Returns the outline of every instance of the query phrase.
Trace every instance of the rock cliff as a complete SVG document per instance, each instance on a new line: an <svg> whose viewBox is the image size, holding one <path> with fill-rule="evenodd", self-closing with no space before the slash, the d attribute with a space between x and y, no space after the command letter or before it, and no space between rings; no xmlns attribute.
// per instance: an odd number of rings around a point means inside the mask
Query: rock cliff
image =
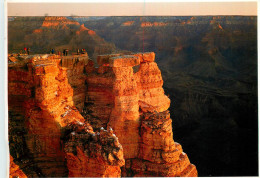
<svg viewBox="0 0 260 178"><path fill-rule="evenodd" d="M86 103L84 110L84 116L89 123L96 129L103 127L112 127L124 149L124 157L126 160L126 165L122 169L122 176L197 176L197 171L194 165L190 164L189 160L186 154L182 152L180 144L174 142L173 137L170 115L167 109L170 107L170 101L168 97L164 95L164 91L162 87L163 82L160 70L155 62L155 53L139 53L131 55L126 55L122 56L118 54L98 56L98 68L88 66L87 82L88 86L87 92Z"/></svg>
<svg viewBox="0 0 260 178"><path fill-rule="evenodd" d="M77 33L75 34L80 35L81 32L87 31L89 35L95 35L96 33L92 30L89 29L84 26L84 24L82 24L79 29L79 30L75 32Z"/></svg>
<svg viewBox="0 0 260 178"><path fill-rule="evenodd" d="M27 178L27 177L24 173L20 168L18 168L20 167L13 162L13 158L14 157L10 156L10 176L8 177L13 178L19 177L23 178Z"/></svg>
<svg viewBox="0 0 260 178"><path fill-rule="evenodd" d="M63 57L56 55L38 55L21 57L16 57L16 60L9 60L8 77L9 127L10 153L13 159L10 169L10 177L15 172L22 173L15 164L19 165L22 170L28 177L41 176L102 177L141 176L197 176L196 167L190 163L186 154L182 152L181 146L173 140L172 126L169 111L170 101L168 97L164 95L163 84L161 73L156 63L154 53L138 53L130 55L111 54L98 56L97 60L99 67L95 68L93 62L85 55L67 56Z"/></svg>
<svg viewBox="0 0 260 178"><path fill-rule="evenodd" d="M66 168L62 142L60 138L61 136L61 128L72 122L79 121L84 123L84 119L73 104L73 90L69 83L66 69L59 66L61 59L55 55L51 56L44 55L46 56L38 56L28 57L14 64L9 64L8 86L9 102L9 113L11 113L9 119L9 137L11 148L11 155L15 155L15 160L24 159L32 160L34 161L24 165L32 167L31 164L41 171L30 174L27 176L66 176ZM22 149L16 148L17 144L21 144L24 151L21 152ZM19 122L16 121L18 117L19 115ZM16 143L18 139L20 143Z"/></svg>

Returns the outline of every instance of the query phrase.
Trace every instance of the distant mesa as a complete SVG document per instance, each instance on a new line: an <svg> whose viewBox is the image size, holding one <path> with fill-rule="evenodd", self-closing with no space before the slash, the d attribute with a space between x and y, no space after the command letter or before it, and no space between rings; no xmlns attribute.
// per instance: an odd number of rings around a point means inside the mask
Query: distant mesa
<svg viewBox="0 0 260 178"><path fill-rule="evenodd" d="M41 29L36 29L32 32L35 33L42 33L43 30Z"/></svg>
<svg viewBox="0 0 260 178"><path fill-rule="evenodd" d="M218 23L218 28L223 30L222 26L219 24Z"/></svg>
<svg viewBox="0 0 260 178"><path fill-rule="evenodd" d="M65 17L45 17L44 21L43 22L42 27L56 27L62 25L60 26L65 25L80 25L79 22L70 20Z"/></svg>
<svg viewBox="0 0 260 178"><path fill-rule="evenodd" d="M89 30L88 33L90 35L95 35L97 33L95 31L91 30Z"/></svg>
<svg viewBox="0 0 260 178"><path fill-rule="evenodd" d="M90 30L84 26L84 25L83 23L80 27L80 31L83 31Z"/></svg>
<svg viewBox="0 0 260 178"><path fill-rule="evenodd" d="M215 30L216 29L223 30L223 27L219 24L221 23L216 22L215 20L211 20L210 22L210 26L211 24Z"/></svg>
<svg viewBox="0 0 260 178"><path fill-rule="evenodd" d="M182 25L187 24L192 24L192 22L195 18L196 17L192 17L186 21L182 21L181 23Z"/></svg>
<svg viewBox="0 0 260 178"><path fill-rule="evenodd" d="M141 25L141 27L147 27L160 26L164 26L168 25L168 23L160 22L152 22L154 23L150 22L142 22Z"/></svg>
<svg viewBox="0 0 260 178"><path fill-rule="evenodd" d="M89 35L95 35L96 33L96 32L85 27L83 23L80 27L81 28L77 31L76 32L77 35L80 35L81 32L87 31Z"/></svg>
<svg viewBox="0 0 260 178"><path fill-rule="evenodd" d="M128 21L124 22L121 26L132 26L134 23L134 21Z"/></svg>

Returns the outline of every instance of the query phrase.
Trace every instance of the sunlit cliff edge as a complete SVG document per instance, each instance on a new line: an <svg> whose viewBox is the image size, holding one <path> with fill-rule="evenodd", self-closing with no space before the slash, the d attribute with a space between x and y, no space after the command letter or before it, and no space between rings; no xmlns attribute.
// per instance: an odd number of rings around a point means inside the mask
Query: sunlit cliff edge
<svg viewBox="0 0 260 178"><path fill-rule="evenodd" d="M129 55L114 54L106 55L101 55L97 57L98 68L94 66L94 62L90 60L87 54L70 56L48 55L24 55L17 57L9 56L8 63L9 136L11 161L10 172L10 177L26 177L44 176L97 177L109 177L132 176L144 177L155 176L175 176L188 177L197 176L196 167L190 163L187 155L183 151L181 145L173 140L172 123L168 109L170 105L170 99L164 94L163 83L161 72L155 61L155 53L149 52L147 53L137 53Z"/></svg>

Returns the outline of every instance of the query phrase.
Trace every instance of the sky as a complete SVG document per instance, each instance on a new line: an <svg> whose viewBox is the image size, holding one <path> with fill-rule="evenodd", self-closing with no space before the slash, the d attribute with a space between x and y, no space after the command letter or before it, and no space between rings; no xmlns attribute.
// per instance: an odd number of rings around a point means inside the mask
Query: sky
<svg viewBox="0 0 260 178"><path fill-rule="evenodd" d="M117 2L109 3L105 2L93 3L95 2L82 3L82 1L77 3L71 3L68 1L65 3L51 3L47 1L49 3L22 3L19 1L12 0L7 3L8 10L7 12L8 16L46 16L44 15L53 16L122 16L178 16L219 15L234 15L257 16L257 1L248 1L240 2L242 1L220 2L169 2L157 2L159 1L150 2L146 0L135 2Z"/></svg>

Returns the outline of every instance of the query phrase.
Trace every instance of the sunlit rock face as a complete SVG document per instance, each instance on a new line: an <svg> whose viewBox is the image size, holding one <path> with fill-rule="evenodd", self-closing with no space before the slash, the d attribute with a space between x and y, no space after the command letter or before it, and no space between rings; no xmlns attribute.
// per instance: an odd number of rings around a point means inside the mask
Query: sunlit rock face
<svg viewBox="0 0 260 178"><path fill-rule="evenodd" d="M87 54L62 57L58 55L40 55L13 57L9 59L8 78L9 120L9 131L10 153L12 157L10 170L10 176L24 174L29 177L61 176L80 177L109 177L132 176L197 176L197 171L195 166L191 164L187 156L182 150L181 145L173 141L172 123L168 109L170 105L170 100L164 93L161 73L155 61L155 53L140 53L128 55L114 54L98 56L97 60L99 67L95 69L93 61L89 59Z"/></svg>
<svg viewBox="0 0 260 178"><path fill-rule="evenodd" d="M27 177L24 173L20 168L18 168L20 167L13 162L13 158L14 157L10 156L10 164L9 175L10 173L9 177L12 178L20 177L23 178L27 178Z"/></svg>
<svg viewBox="0 0 260 178"><path fill-rule="evenodd" d="M8 83L9 97L9 130L10 152L15 159L11 156L10 176L18 176L23 177L23 169L25 176L32 177L38 176L43 177L85 176L106 177L118 177L122 174L120 167L125 164L123 153L123 149L118 139L111 128L109 131L102 129L97 133L93 132L92 128L85 120L80 113L84 104L86 91L84 69L89 57L85 54L82 55L62 57L55 55L44 55L24 56L13 61L9 61L9 79ZM74 167L77 159L81 160L80 165L76 165L76 167L83 166L79 171ZM17 167L15 163L19 163Z"/></svg>
<svg viewBox="0 0 260 178"><path fill-rule="evenodd" d="M120 54L104 55L98 56L98 68L88 65L87 83L88 87L87 92L86 103L84 111L84 116L95 130L101 127L112 127L114 131L123 147L126 164L122 169L122 176L197 176L197 171L195 166L189 162L187 155L183 152L180 144L174 142L173 137L170 115L168 109L170 105L170 100L164 93L161 73L155 61L155 54L152 52L148 53L140 53L129 55L125 55L121 56Z"/></svg>
<svg viewBox="0 0 260 178"><path fill-rule="evenodd" d="M72 124L68 125L66 129L70 131L70 134L66 136L68 140L66 141L65 148L67 162L67 166L69 171L69 177L121 177L121 171L120 167L125 164L122 145L119 143L118 139L111 128L109 130L105 130L101 127L100 131L95 133L90 126L84 127L84 124L78 125Z"/></svg>
<svg viewBox="0 0 260 178"><path fill-rule="evenodd" d="M36 167L40 171L30 172L28 176L35 176L35 174L39 176L67 176L67 171L61 137L61 128L72 122L79 121L84 123L84 119L76 108L73 103L73 90L68 82L67 69L60 67L61 57L53 55L51 56L45 55L40 56L29 56L15 63L10 63L9 66L8 74L9 113L9 139L11 147L10 150L16 160L22 159L26 159L29 164L25 163L25 167ZM20 149L17 148L19 145Z"/></svg>
<svg viewBox="0 0 260 178"><path fill-rule="evenodd" d="M88 58L88 54L84 54L84 55L67 56L63 56L60 65L62 66L60 67L66 68L68 81L69 85L72 87L73 91L73 101L76 108L81 112L82 112L84 105L86 94L86 87L85 83L86 79L85 70L85 66L88 62L89 56Z"/></svg>

